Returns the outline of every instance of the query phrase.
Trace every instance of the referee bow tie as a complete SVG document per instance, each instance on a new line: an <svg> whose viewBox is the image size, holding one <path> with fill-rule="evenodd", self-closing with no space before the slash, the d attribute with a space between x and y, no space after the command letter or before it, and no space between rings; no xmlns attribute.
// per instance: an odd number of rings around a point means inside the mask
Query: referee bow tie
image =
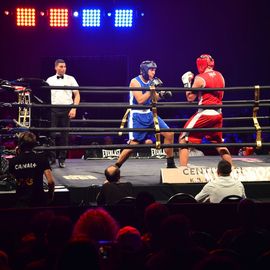
<svg viewBox="0 0 270 270"><path fill-rule="evenodd" d="M60 75L56 77L58 78L56 79L64 79L64 75Z"/></svg>

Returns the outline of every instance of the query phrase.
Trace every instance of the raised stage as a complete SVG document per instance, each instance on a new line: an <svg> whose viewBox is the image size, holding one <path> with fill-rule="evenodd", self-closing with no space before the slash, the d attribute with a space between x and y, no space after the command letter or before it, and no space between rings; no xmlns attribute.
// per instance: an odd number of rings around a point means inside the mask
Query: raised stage
<svg viewBox="0 0 270 270"><path fill-rule="evenodd" d="M158 159L144 158L138 159L134 158L127 160L121 169L121 181L128 181L132 183L136 194L142 191L147 191L153 194L157 201L166 201L173 195L178 192L182 192L196 195L201 189L205 182L216 176L216 167L219 160L219 156L205 156L201 157L190 157L189 168L166 169L166 159ZM77 159L70 159L66 161L66 169L61 169L56 166L52 168L56 181L57 185L66 187L70 193L72 203L80 203L81 201L94 203L96 195L104 181L104 169L109 165L114 164L115 160L93 159L89 160ZM259 200L270 200L270 156L259 156L254 155L245 157L233 156L234 169L232 173L234 177L238 177L243 182L246 189L247 196ZM167 174L171 174L169 178Z"/></svg>
<svg viewBox="0 0 270 270"><path fill-rule="evenodd" d="M128 181L133 184L135 195L142 191L150 192L155 198L158 201L166 202L172 195L179 192L188 193L194 196L198 193L206 182L215 176L217 164L220 158L217 156L204 156L200 157L190 157L189 168L181 167L174 169L166 169L166 159L139 158L141 159L131 158L121 167L121 181ZM95 199L98 192L105 179L104 176L104 171L107 166L115 163L115 160L101 159L92 159L88 160L80 159L66 159L66 168L62 169L55 165L52 167L54 176L56 181L56 204L64 205L95 204ZM270 156L255 155L245 157L233 156L234 169L232 173L234 177L238 177L243 183L245 187L247 196L256 200L263 201L270 201ZM4 196L10 196L5 192L1 192L2 201ZM176 163L179 160L175 159Z"/></svg>

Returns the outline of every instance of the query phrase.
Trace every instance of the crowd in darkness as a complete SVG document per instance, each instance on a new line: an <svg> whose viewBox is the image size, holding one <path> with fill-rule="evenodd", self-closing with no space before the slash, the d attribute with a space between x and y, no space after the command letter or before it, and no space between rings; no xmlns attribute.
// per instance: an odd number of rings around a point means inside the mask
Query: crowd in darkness
<svg viewBox="0 0 270 270"><path fill-rule="evenodd" d="M270 269L270 253L269 224L260 225L256 215L257 203L249 199L244 199L238 203L237 208L238 225L232 228L227 228L223 223L225 230L218 235L209 231L200 230L200 224L192 224L191 220L183 213L174 211L166 204L161 204L149 196L144 201L139 193L140 198L132 204L125 205L133 219L128 221L127 217L122 216L113 208L92 207L87 209L83 208L76 218L72 218L71 215L55 212L52 208L42 209L34 212L30 221L20 227L10 240L8 248L1 240L0 263L0 269L8 270L35 269L62 269L98 269L102 270L113 269L144 269L148 270L177 269L192 269L196 270L217 269L239 270L244 269ZM7 236L2 230L0 236L2 240ZM206 218L210 218L209 213L205 212Z"/></svg>

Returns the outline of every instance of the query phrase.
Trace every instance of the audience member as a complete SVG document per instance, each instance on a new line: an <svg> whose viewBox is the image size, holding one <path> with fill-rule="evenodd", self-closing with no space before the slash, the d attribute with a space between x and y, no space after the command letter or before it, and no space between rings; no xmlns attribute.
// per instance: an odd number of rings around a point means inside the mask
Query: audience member
<svg viewBox="0 0 270 270"><path fill-rule="evenodd" d="M141 235L139 231L134 227L130 226L125 226L119 230L117 234L116 239L120 247L127 252L135 252L139 251L142 247Z"/></svg>
<svg viewBox="0 0 270 270"><path fill-rule="evenodd" d="M104 141L103 144L106 145L112 145L113 143L113 137L109 136L105 136L103 140Z"/></svg>
<svg viewBox="0 0 270 270"><path fill-rule="evenodd" d="M120 253L121 257L120 264L118 269L121 270L127 270L125 269L135 270L142 269L144 265L145 255L143 251L143 246L141 238L141 234L135 227L129 226L125 226L119 230L116 238Z"/></svg>
<svg viewBox="0 0 270 270"><path fill-rule="evenodd" d="M160 227L163 220L169 216L169 211L167 207L165 205L158 202L155 202L151 204L145 209L144 216L144 233L142 237L143 243L144 241L145 246L149 251L150 252L156 251L160 249L160 239L161 235L160 231Z"/></svg>
<svg viewBox="0 0 270 270"><path fill-rule="evenodd" d="M160 231L161 237L161 242L162 248L157 252L153 253L146 263L146 270L164 270L193 269L193 266L206 256L207 252L206 250L196 247L193 243L190 237L191 228L190 225L190 221L185 216L179 214L171 215L162 222Z"/></svg>
<svg viewBox="0 0 270 270"><path fill-rule="evenodd" d="M43 210L45 211L40 211L32 217L30 221L28 233L24 234L21 238L17 244L17 248L14 251L12 255L12 270L18 270L24 269L28 264L34 261L38 261L42 259L46 256L48 251L47 246L46 236L50 225L55 216L54 212L51 210Z"/></svg>
<svg viewBox="0 0 270 270"><path fill-rule="evenodd" d="M52 219L47 226L46 232L44 236L47 248L47 252L44 252L43 256L40 260L36 260L32 261L26 266L26 270L47 270L56 269L58 260L69 240L71 236L72 230L72 222L70 218L66 216L59 215L52 217Z"/></svg>
<svg viewBox="0 0 270 270"><path fill-rule="evenodd" d="M225 231L219 240L219 243L220 247L225 248L229 248L230 245L232 240L237 236L242 233L248 231L261 231L261 228L256 224L258 224L258 220L256 208L256 204L253 200L249 199L244 199L238 203L237 208L237 212L238 222L239 226L229 229L225 230Z"/></svg>
<svg viewBox="0 0 270 270"><path fill-rule="evenodd" d="M217 240L211 235L212 234L207 232L201 231L193 231L191 234L191 238L192 240L197 246L202 248L208 251L210 251L215 249L218 247Z"/></svg>
<svg viewBox="0 0 270 270"><path fill-rule="evenodd" d="M140 229L142 229L145 210L147 207L156 201L155 198L152 193L151 193L147 191L141 191L137 193L136 198L135 205L135 209L136 215L135 213L136 219L136 227Z"/></svg>
<svg viewBox="0 0 270 270"><path fill-rule="evenodd" d="M79 218L75 224L73 230L72 236L72 240L84 240L84 239L96 242L101 241L115 241L117 233L119 229L118 225L116 221L105 209L101 208L96 208L94 209L90 209L83 213Z"/></svg>
<svg viewBox="0 0 270 270"><path fill-rule="evenodd" d="M0 269L3 270L9 270L12 268L10 268L8 255L4 251L0 250Z"/></svg>
<svg viewBox="0 0 270 270"><path fill-rule="evenodd" d="M227 248L239 253L246 265L250 269L256 269L255 264L258 257L263 253L270 249L270 244L269 231L259 225L256 204L255 202L249 199L244 199L238 203L237 211L239 222L239 226L235 228L229 229L225 231L219 241L219 245L223 248Z"/></svg>
<svg viewBox="0 0 270 270"><path fill-rule="evenodd" d="M236 259L232 256L226 255L212 254L210 254L202 260L195 266L194 270L239 270L243 270L245 269L242 265L240 261Z"/></svg>
<svg viewBox="0 0 270 270"><path fill-rule="evenodd" d="M128 196L133 196L133 187L131 183L129 182L120 182L120 170L117 166L113 165L111 165L105 169L105 174L106 180L104 184L102 185L101 190L98 194L96 199L98 205L110 205L114 204L120 200L121 199Z"/></svg>
<svg viewBox="0 0 270 270"><path fill-rule="evenodd" d="M218 164L217 173L218 177L206 183L202 190L194 198L199 202L203 202L218 203L227 196L232 195L236 195L240 196L244 198L246 197L245 192L244 186L239 180L232 177L231 174L232 168L231 163L225 160L221 160Z"/></svg>

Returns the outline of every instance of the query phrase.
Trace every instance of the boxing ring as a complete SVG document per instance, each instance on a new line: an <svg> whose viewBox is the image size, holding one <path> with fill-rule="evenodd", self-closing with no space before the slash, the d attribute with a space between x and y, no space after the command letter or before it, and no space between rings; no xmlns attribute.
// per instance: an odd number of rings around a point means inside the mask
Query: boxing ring
<svg viewBox="0 0 270 270"><path fill-rule="evenodd" d="M260 98L262 92L268 90L270 86L254 86L250 87L234 87L222 88L223 92L248 90L254 92L254 100L244 100L246 99L224 101L222 105L201 106L193 103L183 102L157 102L153 99L151 105L130 105L126 103L94 103L89 102L78 105L54 105L33 103L27 96L27 100L20 98L19 102L7 103L0 103L2 107L19 109L19 119L13 121L18 125L7 132L15 135L23 131L30 131L46 138L50 132L68 131L70 135L91 136L116 136L120 135L125 138L130 131L152 131L156 136L155 144L129 145L125 143L115 144L95 144L59 146L52 146L45 144L35 147L37 151L63 150L78 151L101 151L106 156L75 159L66 159L66 168L60 168L52 166L54 176L56 183L56 191L63 192L70 198L65 200L75 204L82 202L94 203L97 194L104 181L104 169L108 166L115 163L118 155L123 148L134 148L134 155L124 163L121 169L121 181L129 181L133 184L135 193L146 191L152 193L156 200L167 201L174 193L182 192L196 195L205 183L215 177L217 164L220 158L218 155L190 156L189 167L179 167L175 169L166 169L166 160L162 149L170 147L174 148L176 165L178 162L177 152L180 146L186 146L204 151L219 146L226 146L229 150L236 147L247 152L263 149L268 153L270 145L269 141L264 139L262 135L270 133L269 116L259 116L260 108L270 108L270 100ZM181 132L186 131L200 132L205 131L211 132L218 131L225 133L246 133L254 135L254 141L238 142L230 142L218 144L205 143L199 144L163 144L159 134L167 129L160 129L155 118L159 112L168 109L194 109L203 108L221 108L225 111L229 108L249 109L249 114L243 117L234 117L224 118L224 122L228 123L232 122L240 124L236 127L189 129L179 128L169 128L175 133L177 139ZM132 109L153 109L155 127L151 129L135 129L125 128L126 118L118 119L99 119L73 120L77 125L83 123L83 126L62 128L40 127L25 124L22 120L26 119L30 124L29 111L35 108L51 109L56 107L67 108L111 108L115 110L119 108ZM246 189L247 196L255 199L270 200L270 155L257 155L248 153L246 156L232 155L234 168L232 173L242 181ZM149 88L107 87L54 87L53 89L61 90L65 89L80 90L81 94L94 93L104 94L113 93L126 93L131 90L149 90ZM155 91L183 92L189 88L163 87L156 87ZM188 119L164 119L170 127L170 122L184 122ZM40 89L48 92L53 87L41 85ZM31 86L23 84L27 93L31 93ZM241 126L241 122L250 122L249 126ZM192 91L206 91L203 87L202 89L192 89ZM150 150L152 154L140 154ZM207 91L221 90L212 88ZM107 124L115 127L103 127ZM21 116L24 111L27 117ZM90 127L95 124L99 127Z"/></svg>

